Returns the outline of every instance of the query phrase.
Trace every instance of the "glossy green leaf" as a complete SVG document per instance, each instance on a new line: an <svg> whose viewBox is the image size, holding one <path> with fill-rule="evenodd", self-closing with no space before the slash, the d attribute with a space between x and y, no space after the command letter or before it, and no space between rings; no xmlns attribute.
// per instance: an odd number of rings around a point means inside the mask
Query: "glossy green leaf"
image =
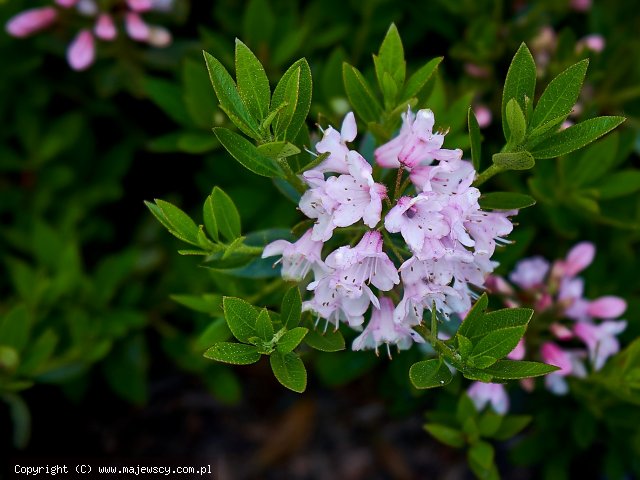
<svg viewBox="0 0 640 480"><path fill-rule="evenodd" d="M498 379L518 379L541 376L552 372L558 370L557 367L538 362L528 361L519 361L504 359L483 370L487 373Z"/></svg>
<svg viewBox="0 0 640 480"><path fill-rule="evenodd" d="M237 238L241 235L241 223L240 216L233 201L223 190L218 187L214 187L211 196L213 212L218 230L227 240L233 240Z"/></svg>
<svg viewBox="0 0 640 480"><path fill-rule="evenodd" d="M242 342L247 343L251 337L257 336L256 325L258 314L255 307L243 300L238 298L228 297L223 297L223 308L226 320L229 327L235 338Z"/></svg>
<svg viewBox="0 0 640 480"><path fill-rule="evenodd" d="M305 58L295 61L281 78L273 93L271 104L272 109L277 107L287 101L287 93L291 94L291 91L287 92L291 77L296 76L292 82L297 91L295 107L286 126L286 130L283 131L280 139L293 141L305 122L310 108L312 95L312 78L310 68ZM291 108L289 106L282 109Z"/></svg>
<svg viewBox="0 0 640 480"><path fill-rule="evenodd" d="M287 353L293 351L302 341L308 332L309 330L303 327L296 327L286 332L277 343L277 350L282 353Z"/></svg>
<svg viewBox="0 0 640 480"><path fill-rule="evenodd" d="M298 154L302 151L298 147L293 144L289 142L281 141L271 142L259 145L258 148L259 151L266 156L273 159L280 159L289 157Z"/></svg>
<svg viewBox="0 0 640 480"><path fill-rule="evenodd" d="M571 66L561 73L550 82L539 99L532 116L530 124L533 129L559 117L566 117L570 113L576 102L581 89L589 62L585 59Z"/></svg>
<svg viewBox="0 0 640 480"><path fill-rule="evenodd" d="M457 334L469 338L470 334L480 330L483 317L488 306L488 297L486 293L483 293L476 302L466 316L459 328Z"/></svg>
<svg viewBox="0 0 640 480"><path fill-rule="evenodd" d="M510 130L506 120L506 108L509 100L515 99L518 103L523 112L527 112L527 106L525 102L525 98L534 99L536 80L536 68L534 60L527 46L523 43L516 53L510 65L505 81L503 91L501 112L502 116L502 123L505 139L509 141L510 135Z"/></svg>
<svg viewBox="0 0 640 480"><path fill-rule="evenodd" d="M283 326L290 330L299 325L301 314L302 300L298 286L297 285L290 288L284 295L281 306L281 320Z"/></svg>
<svg viewBox="0 0 640 480"><path fill-rule="evenodd" d="M402 101L406 101L413 97L418 96L431 78L432 76L443 59L443 57L436 57L429 61L413 74L408 79L405 85L402 96Z"/></svg>
<svg viewBox="0 0 640 480"><path fill-rule="evenodd" d="M195 223L184 211L168 202L161 200L155 199L157 209L153 209L148 202L145 202L157 219L160 212L164 221L160 220L169 230L176 237L188 243L195 245L199 245L198 240L198 227Z"/></svg>
<svg viewBox="0 0 640 480"><path fill-rule="evenodd" d="M280 383L287 388L298 393L302 393L306 389L307 379L307 373L304 365L299 356L292 352L288 353L281 353L275 350L270 357L270 362L272 370L275 376Z"/></svg>
<svg viewBox="0 0 640 480"><path fill-rule="evenodd" d="M444 386L451 382L453 377L449 369L441 359L430 359L428 360L418 362L412 365L409 372L409 377L415 388L420 389L439 387Z"/></svg>
<svg viewBox="0 0 640 480"><path fill-rule="evenodd" d="M262 154L255 145L240 135L230 130L220 127L212 129L220 142L229 153L241 164L249 170L259 175L267 177L284 177L281 168L269 158Z"/></svg>
<svg viewBox="0 0 640 480"><path fill-rule="evenodd" d="M381 90L383 90L383 74L387 73L391 75L396 86L401 88L404 84L406 72L406 65L403 46L397 27L392 23L382 43L377 56L374 55L374 61L376 68L376 73Z"/></svg>
<svg viewBox="0 0 640 480"><path fill-rule="evenodd" d="M483 369L494 363L482 357L487 357L494 359L498 359L503 357L510 353L516 346L526 331L526 325L495 329L483 336L478 342L474 344L471 360L476 361L475 367Z"/></svg>
<svg viewBox="0 0 640 480"><path fill-rule="evenodd" d="M503 309L484 314L483 316L478 315L474 315L470 318L468 314L458 332L464 335L471 340L475 346L480 338L492 332L507 328L526 326L533 315L533 310L525 308L512 308L510 309Z"/></svg>
<svg viewBox="0 0 640 480"><path fill-rule="evenodd" d="M462 432L458 430L442 424L429 423L424 425L426 431L443 444L456 448L462 448L465 444L465 438Z"/></svg>
<svg viewBox="0 0 640 480"><path fill-rule="evenodd" d="M255 326L255 330L258 336L263 340L268 342L273 339L274 332L272 322L269 316L269 314L265 307L260 312L257 318Z"/></svg>
<svg viewBox="0 0 640 480"><path fill-rule="evenodd" d="M328 331L324 333L320 333L319 331L311 329L305 337L304 340L306 344L317 350L327 352L337 352L345 349L345 341L341 331Z"/></svg>
<svg viewBox="0 0 640 480"><path fill-rule="evenodd" d="M480 172L481 160L481 143L482 137L477 119L473 111L470 107L468 110L468 128L470 141L472 162L475 170Z"/></svg>
<svg viewBox="0 0 640 480"><path fill-rule="evenodd" d="M217 242L219 239L217 223L213 203L213 198L210 194L205 201L203 207L203 219L205 226L207 232L213 240Z"/></svg>
<svg viewBox="0 0 640 480"><path fill-rule="evenodd" d="M261 63L249 48L240 40L236 38L235 47L235 60L236 76L238 93L252 116L260 123L267 115L269 111L271 92L269 82L265 71Z"/></svg>
<svg viewBox="0 0 640 480"><path fill-rule="evenodd" d="M506 118L510 132L509 144L513 147L521 144L525 137L527 126L525 117L523 111L514 97L508 101L506 108Z"/></svg>
<svg viewBox="0 0 640 480"><path fill-rule="evenodd" d="M521 151L517 152L511 152L497 153L493 155L492 160L494 164L506 170L525 170L533 168L535 164L534 156L527 151Z"/></svg>
<svg viewBox="0 0 640 480"><path fill-rule="evenodd" d="M378 121L383 110L373 93L367 81L356 68L344 62L343 67L343 79L346 93L352 106L360 118L366 123Z"/></svg>
<svg viewBox="0 0 640 480"><path fill-rule="evenodd" d="M206 52L203 52L210 78L220 105L233 123L244 133L255 139L260 139L260 135L258 124L244 104L234 81L225 68L218 60Z"/></svg>
<svg viewBox="0 0 640 480"><path fill-rule="evenodd" d="M479 202L481 208L487 210L519 210L533 205L536 203L535 199L527 195L513 192L493 192L484 194L480 197Z"/></svg>
<svg viewBox="0 0 640 480"><path fill-rule="evenodd" d="M240 343L230 342L218 342L205 351L204 356L209 359L221 362L237 365L246 365L255 363L259 360L261 356L258 352L257 347Z"/></svg>
<svg viewBox="0 0 640 480"><path fill-rule="evenodd" d="M473 346L470 340L466 337L462 335L458 334L456 336L458 344L458 351L463 360L464 359L467 358L470 354L472 350Z"/></svg>
<svg viewBox="0 0 640 480"><path fill-rule="evenodd" d="M604 135L625 121L625 117L607 116L603 117L598 117L581 122L566 129L558 132L546 139L534 147L531 152L534 158L541 159L554 158L571 152L581 148Z"/></svg>

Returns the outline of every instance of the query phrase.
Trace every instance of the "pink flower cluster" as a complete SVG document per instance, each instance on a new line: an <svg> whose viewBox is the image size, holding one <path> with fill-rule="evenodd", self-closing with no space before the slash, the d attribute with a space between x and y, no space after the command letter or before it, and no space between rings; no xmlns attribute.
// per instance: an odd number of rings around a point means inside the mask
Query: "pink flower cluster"
<svg viewBox="0 0 640 480"><path fill-rule="evenodd" d="M26 10L11 18L6 25L6 32L14 37L23 38L28 37L56 23L64 12L73 10L81 16L90 18L92 23L90 28L81 29L70 43L67 49L67 60L72 69L79 71L87 69L95 61L96 51L96 39L109 42L115 40L118 35L116 18L121 16L124 21L125 30L128 36L135 41L144 42L156 47L164 47L170 44L172 40L172 36L166 28L156 25L147 25L140 14L153 10L166 10L166 0L118 0L116 6L109 10L101 10L102 3L92 0L55 0L55 6L48 6Z"/></svg>
<svg viewBox="0 0 640 480"><path fill-rule="evenodd" d="M353 113L346 114L340 132L329 126L316 146L317 152L329 154L318 166L305 172L302 177L309 187L300 200L299 208L308 217L315 220L315 225L294 244L279 239L265 248L263 257L282 255L282 276L289 280L302 281L308 272L313 271L314 279L307 288L314 295L302 307L338 327L341 322L363 333L353 341L353 350L375 349L384 344L406 349L414 342L425 341L411 328L422 323L424 311L435 307L444 317L470 309L475 290L482 290L486 277L497 265L490 260L496 247L513 228L508 216L516 212L483 212L478 203L480 192L471 186L476 173L470 162L462 160L462 151L442 148L445 134L433 132L434 116L430 110L421 110L414 114L409 110L403 116L403 124L398 135L375 151L375 160L380 167L398 169L397 185L405 172L409 173L411 195L402 196L392 203L385 186L374 179L372 166L356 151L347 145L356 139L357 129ZM332 239L338 227L364 232L356 246L338 246L322 260L321 254L324 244ZM371 319L363 332L364 314L372 305ZM384 247L393 253L398 265L394 264ZM389 207L383 215L383 204Z"/></svg>
<svg viewBox="0 0 640 480"><path fill-rule="evenodd" d="M561 369L545 377L545 385L552 392L559 395L566 394L569 388L566 378L570 376L581 378L587 376L586 359L594 371L600 370L609 358L621 349L617 337L626 327L626 320L614 320L626 311L626 302L617 296L605 296L592 300L584 298L584 280L577 275L591 264L595 255L595 245L583 241L572 248L565 259L557 260L552 264L542 257L532 257L519 262L508 278L518 289L513 288L505 279L494 275L487 280L487 287L491 291L502 296L506 305L512 307L524 305L533 307L538 315L532 322L548 322L537 343L541 345L536 358ZM508 397L502 385L490 384L480 387L474 383L468 393L480 409L487 402L491 402L495 410L504 413L508 407ZM522 359L525 355L525 348L523 343L511 354ZM533 378L523 381L523 387L529 391L534 387Z"/></svg>

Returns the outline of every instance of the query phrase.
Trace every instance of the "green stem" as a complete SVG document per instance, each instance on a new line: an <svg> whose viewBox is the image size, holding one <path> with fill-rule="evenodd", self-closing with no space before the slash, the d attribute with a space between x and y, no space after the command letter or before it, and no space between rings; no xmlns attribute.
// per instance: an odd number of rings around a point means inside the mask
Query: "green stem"
<svg viewBox="0 0 640 480"><path fill-rule="evenodd" d="M402 166L399 167L401 168L398 168L395 185L394 196L393 201L394 199L394 203L398 198L400 191L401 184L403 172L404 171Z"/></svg>
<svg viewBox="0 0 640 480"><path fill-rule="evenodd" d="M478 187L491 178L495 175L503 171L503 168L493 164L485 170L479 174L473 184L473 186Z"/></svg>
<svg viewBox="0 0 640 480"><path fill-rule="evenodd" d="M385 230L384 232L383 230L383 236L389 247L394 254L398 259L399 261L403 263L404 259L400 252L394 244L392 240Z"/></svg>

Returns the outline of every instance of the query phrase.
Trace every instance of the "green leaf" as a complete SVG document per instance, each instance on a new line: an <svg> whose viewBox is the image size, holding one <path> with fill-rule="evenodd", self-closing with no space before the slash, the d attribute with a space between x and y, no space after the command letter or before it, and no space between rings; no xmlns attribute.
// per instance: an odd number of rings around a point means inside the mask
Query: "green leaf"
<svg viewBox="0 0 640 480"><path fill-rule="evenodd" d="M203 218L206 230L213 240L217 242L219 241L218 229L215 214L213 199L212 195L209 195L205 201L203 208Z"/></svg>
<svg viewBox="0 0 640 480"><path fill-rule="evenodd" d="M481 141L482 137L477 119L471 107L468 110L468 128L470 141L472 162L475 170L479 172L481 163Z"/></svg>
<svg viewBox="0 0 640 480"><path fill-rule="evenodd" d="M509 100L515 99L524 113L528 110L525 101L527 97L530 101L534 98L536 79L536 68L534 60L526 45L523 43L516 53L510 65L505 81L503 91L501 112L503 121L502 122L505 139L508 141L510 137L510 130L506 118L506 108Z"/></svg>
<svg viewBox="0 0 640 480"><path fill-rule="evenodd" d="M172 234L178 238L188 243L198 246L198 227L195 223L184 211L168 202L156 198L155 202L165 220L160 222L167 227ZM151 208L147 201L147 205L151 210L158 219L158 211Z"/></svg>
<svg viewBox="0 0 640 480"><path fill-rule="evenodd" d="M299 154L301 152L299 148L290 142L280 141L262 144L258 146L258 150L263 154L268 157L274 159L280 159Z"/></svg>
<svg viewBox="0 0 640 480"><path fill-rule="evenodd" d="M463 359L467 358L470 354L472 350L473 346L470 340L466 337L457 333L456 337L458 342L458 350L462 358Z"/></svg>
<svg viewBox="0 0 640 480"><path fill-rule="evenodd" d="M266 117L269 111L271 92L269 82L265 71L261 63L249 48L240 40L236 38L235 51L235 62L237 86L239 95L251 114L259 123Z"/></svg>
<svg viewBox="0 0 640 480"><path fill-rule="evenodd" d="M463 432L445 425L431 423L423 425L426 431L443 444L456 448L462 448L466 444Z"/></svg>
<svg viewBox="0 0 640 480"><path fill-rule="evenodd" d="M479 432L482 437L489 437L489 438L497 433L502 423L504 417L500 415L489 409L481 415L478 424Z"/></svg>
<svg viewBox="0 0 640 480"><path fill-rule="evenodd" d="M396 26L392 23L381 45L378 56L379 64L383 67L383 71L390 74L398 87L404 86L406 71L406 64L404 56L404 52L402 42Z"/></svg>
<svg viewBox="0 0 640 480"><path fill-rule="evenodd" d="M352 106L360 118L366 123L378 121L382 113L383 109L373 94L370 86L358 69L344 62L343 67L343 79L346 93Z"/></svg>
<svg viewBox="0 0 640 480"><path fill-rule="evenodd" d="M270 362L272 370L275 376L280 383L287 388L298 393L302 393L306 389L307 379L307 373L303 363L299 356L292 352L288 353L281 353L275 350L270 357Z"/></svg>
<svg viewBox="0 0 640 480"><path fill-rule="evenodd" d="M287 353L293 351L301 342L309 331L307 328L301 327L295 327L284 334L277 343L277 350L282 353Z"/></svg>
<svg viewBox="0 0 640 480"><path fill-rule="evenodd" d="M258 352L257 347L240 343L230 342L218 342L205 351L204 356L209 359L226 363L237 365L246 365L255 363L259 360L261 356Z"/></svg>
<svg viewBox="0 0 640 480"><path fill-rule="evenodd" d="M281 306L281 320L283 326L290 330L297 326L300 321L302 301L298 286L297 285L290 288L284 295Z"/></svg>
<svg viewBox="0 0 640 480"><path fill-rule="evenodd" d="M428 360L418 362L412 365L409 372L410 379L415 388L420 389L439 387L445 386L452 381L452 375L445 363L440 359L430 359Z"/></svg>
<svg viewBox="0 0 640 480"><path fill-rule="evenodd" d="M635 193L640 190L640 171L629 169L616 172L602 180L596 188L599 194L600 199L607 200Z"/></svg>
<svg viewBox="0 0 640 480"><path fill-rule="evenodd" d="M257 318L255 326L255 330L258 336L263 340L267 342L271 341L273 339L274 333L272 322L269 316L269 314L266 308L263 308L260 312Z"/></svg>
<svg viewBox="0 0 640 480"><path fill-rule="evenodd" d="M519 361L504 359L497 362L484 370L487 373L498 379L518 379L541 376L552 372L558 370L558 367L538 362L528 361Z"/></svg>
<svg viewBox="0 0 640 480"><path fill-rule="evenodd" d="M241 299L232 297L223 297L223 308L226 320L229 327L235 338L242 342L247 343L251 337L257 336L256 327L258 313L252 305Z"/></svg>
<svg viewBox="0 0 640 480"><path fill-rule="evenodd" d="M295 107L283 133L281 139L293 141L305 122L310 108L312 95L312 78L310 68L305 58L295 61L281 78L273 93L271 104L272 109L277 107L287 101L287 90L291 77L296 77L292 81L297 91ZM282 109L285 110L293 106L289 106Z"/></svg>
<svg viewBox="0 0 640 480"><path fill-rule="evenodd" d="M490 193L484 194L479 199L480 208L484 209L495 210L519 210L534 205L536 202L534 198L524 194L509 192L494 192Z"/></svg>
<svg viewBox="0 0 640 480"><path fill-rule="evenodd" d="M240 216L233 201L223 190L218 187L214 187L211 196L213 212L218 230L227 240L233 240L241 236L241 223Z"/></svg>
<svg viewBox="0 0 640 480"><path fill-rule="evenodd" d="M492 469L494 460L494 449L488 442L480 441L473 444L468 452L468 457L470 466L476 474L483 473L483 475L479 478L486 478L486 474L483 472L488 472Z"/></svg>
<svg viewBox="0 0 640 480"><path fill-rule="evenodd" d="M232 122L245 134L257 140L261 139L257 122L251 115L241 98L234 81L225 68L218 60L206 52L203 52L210 78L220 105L227 114Z"/></svg>
<svg viewBox="0 0 640 480"><path fill-rule="evenodd" d="M510 136L508 143L513 147L521 144L525 137L527 126L525 117L523 112L515 98L508 101L506 108L506 118L510 132Z"/></svg>
<svg viewBox="0 0 640 480"><path fill-rule="evenodd" d="M589 61L585 59L571 66L561 73L550 82L539 99L532 116L530 124L531 128L535 128L559 117L568 116L577 101L582 86Z"/></svg>
<svg viewBox="0 0 640 480"><path fill-rule="evenodd" d="M467 316L459 329L459 333L464 335L472 341L476 345L478 340L489 333L507 328L526 326L533 315L533 310L525 308L512 308L510 309L503 309L484 314L484 316L474 315L471 317ZM483 298L481 297L477 303Z"/></svg>
<svg viewBox="0 0 640 480"><path fill-rule="evenodd" d="M227 323L224 318L218 318L213 321L210 324L197 338L195 345L198 350L202 350L208 348L214 344L214 343L227 341L232 335Z"/></svg>
<svg viewBox="0 0 640 480"><path fill-rule="evenodd" d="M490 366L496 363L497 359L492 352L492 356L484 355L471 357L469 360L470 365L476 368L481 369L485 369ZM483 340L488 338L488 336L483 339Z"/></svg>
<svg viewBox="0 0 640 480"><path fill-rule="evenodd" d="M565 120L566 116L562 116L550 120L543 124L538 126L532 130L528 135L528 140L526 143L526 147L530 149L550 134L549 132L553 133L557 130L559 125Z"/></svg>
<svg viewBox="0 0 640 480"><path fill-rule="evenodd" d="M474 345L471 360L480 362L474 366L482 369L481 362L484 363L486 362L480 358L486 356L494 359L498 359L503 357L510 353L516 346L526 331L526 326L514 326L494 330L488 333L484 336Z"/></svg>
<svg viewBox="0 0 640 480"><path fill-rule="evenodd" d="M506 170L525 170L533 168L535 164L534 156L527 151L521 151L517 152L511 152L497 153L493 155L492 160L494 164Z"/></svg>
<svg viewBox="0 0 640 480"><path fill-rule="evenodd" d="M483 293L466 316L459 328L457 334L468 338L471 333L478 330L482 322L486 308L488 307L488 297L486 293Z"/></svg>
<svg viewBox="0 0 640 480"><path fill-rule="evenodd" d="M29 335L31 327L31 323L27 309L24 305L18 305L3 316L0 320L0 345L12 347L19 352L26 346L29 340Z"/></svg>
<svg viewBox="0 0 640 480"><path fill-rule="evenodd" d="M267 177L280 177L284 178L282 171L272 160L261 153L255 145L240 135L230 130L220 127L212 129L220 142L229 153L241 164L249 170L259 175Z"/></svg>
<svg viewBox="0 0 640 480"><path fill-rule="evenodd" d="M288 78L288 79L284 89L282 104L286 104L286 107L282 108L276 116L273 123L273 128L276 138L284 138L288 127L291 121L297 105L300 87L300 68L297 68Z"/></svg>
<svg viewBox="0 0 640 480"><path fill-rule="evenodd" d="M418 96L427 83L429 81L444 57L436 57L428 62L408 78L402 96L403 103L411 98Z"/></svg>
<svg viewBox="0 0 640 480"><path fill-rule="evenodd" d="M535 146L531 152L534 158L541 159L554 158L571 152L579 149L604 135L625 121L625 117L609 116L604 116L587 120L556 133Z"/></svg>
<svg viewBox="0 0 640 480"><path fill-rule="evenodd" d="M4 393L0 398L3 401L9 406L9 412L13 426L13 446L18 449L23 449L27 447L31 433L31 428L32 420L28 405L21 396L11 393Z"/></svg>
<svg viewBox="0 0 640 480"><path fill-rule="evenodd" d="M345 349L345 342L344 338L339 330L326 332L323 335L316 330L310 330L304 339L306 344L317 350L327 352L337 352Z"/></svg>
<svg viewBox="0 0 640 480"><path fill-rule="evenodd" d="M466 393L462 393L459 397L456 408L455 416L459 424L464 424L466 420L470 417L477 417L477 412L476 408L470 397Z"/></svg>
<svg viewBox="0 0 640 480"><path fill-rule="evenodd" d="M499 428L495 433L490 436L500 441L505 441L513 437L525 428L531 421L533 417L526 415L506 415L503 419Z"/></svg>
<svg viewBox="0 0 640 480"><path fill-rule="evenodd" d="M182 93L184 103L191 118L194 124L203 129L209 130L213 124L214 113L217 109L216 97L212 91L206 68L200 61L196 61L188 58L183 62L182 77L183 86ZM193 150L198 149L193 140L190 141L183 138L179 142ZM215 141L212 135L207 134L208 138L202 137L201 144L206 145L206 139Z"/></svg>
<svg viewBox="0 0 640 480"><path fill-rule="evenodd" d="M251 0L244 4L242 28L243 36L250 44L264 47L271 46L270 42L276 25L276 17L272 7L267 0Z"/></svg>
<svg viewBox="0 0 640 480"><path fill-rule="evenodd" d="M594 183L598 185L606 173L613 167L618 150L619 136L617 132L613 132L600 140L593 143L583 150L577 159L572 158L563 163L564 169L564 174L567 182L574 186L588 185Z"/></svg>

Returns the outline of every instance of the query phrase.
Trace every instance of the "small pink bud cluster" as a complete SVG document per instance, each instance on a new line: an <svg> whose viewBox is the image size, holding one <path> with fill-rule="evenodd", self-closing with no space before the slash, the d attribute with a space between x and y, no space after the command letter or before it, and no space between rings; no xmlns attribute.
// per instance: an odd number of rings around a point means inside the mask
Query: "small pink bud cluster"
<svg viewBox="0 0 640 480"><path fill-rule="evenodd" d="M52 6L48 6L26 10L11 18L6 25L6 32L14 37L23 38L28 37L49 27L55 23L65 10L74 9L81 17L90 17L92 25L82 29L78 32L70 43L67 50L67 60L72 69L79 71L84 70L91 66L95 60L96 52L96 39L109 42L114 40L118 37L115 15L108 11L102 11L95 0L55 0L55 4L64 11ZM128 36L135 41L145 42L154 47L167 47L172 41L171 33L165 27L154 25L148 25L141 17L142 13L157 9L156 4L159 0L122 0L124 11L123 15L125 30ZM165 7L164 2L159 2L161 7Z"/></svg>
<svg viewBox="0 0 640 480"><path fill-rule="evenodd" d="M315 225L294 244L279 239L265 248L263 257L282 255L282 274L285 279L301 281L312 270L315 279L306 287L314 295L302 307L338 327L341 322L363 333L354 340L352 349L359 350L394 344L400 349L408 348L412 343L425 341L411 328L422 323L424 311L435 307L444 317L469 310L476 290L482 290L486 277L497 265L490 260L496 247L513 228L508 216L516 212L483 212L478 203L480 192L471 186L476 173L470 162L461 159L462 151L442 148L445 134L433 132L434 116L430 110L420 110L415 114L409 110L403 116L403 124L398 135L375 151L375 161L382 168L397 169L397 186L404 172L409 173L411 195L402 196L392 203L388 197L387 188L373 179L373 167L357 152L346 145L355 140L357 129L353 113L346 114L340 133L331 127L325 130L315 150L329 155L317 166L305 172L302 177L309 187L300 200L299 208L308 217L315 220ZM355 246L340 246L322 259L323 244L333 238L336 229L345 227L365 232ZM363 332L364 316L371 305L371 318ZM387 252L392 252L399 265L394 264ZM389 210L383 216L383 204L386 200Z"/></svg>
<svg viewBox="0 0 640 480"><path fill-rule="evenodd" d="M557 260L552 264L540 256L521 260L509 277L516 289L501 277L493 276L487 280L487 288L494 293L501 295L506 305L512 307L524 305L533 307L537 314L544 314L540 317L553 319L544 333L537 359L560 368L545 377L545 385L552 392L559 395L566 394L569 388L566 378L570 376L582 378L587 376L586 359L594 371L600 370L609 358L621 349L617 337L626 327L627 323L623 320L614 320L626 311L626 302L617 296L605 296L592 300L584 298L584 280L577 275L591 264L595 255L595 246L588 242L581 242L572 248L565 259ZM478 405L506 394L502 385L494 385L491 389L476 387L468 392ZM523 381L523 387L529 391L533 388L533 378ZM520 344L521 354L520 359L525 358L524 345ZM496 393L500 389L504 393Z"/></svg>

